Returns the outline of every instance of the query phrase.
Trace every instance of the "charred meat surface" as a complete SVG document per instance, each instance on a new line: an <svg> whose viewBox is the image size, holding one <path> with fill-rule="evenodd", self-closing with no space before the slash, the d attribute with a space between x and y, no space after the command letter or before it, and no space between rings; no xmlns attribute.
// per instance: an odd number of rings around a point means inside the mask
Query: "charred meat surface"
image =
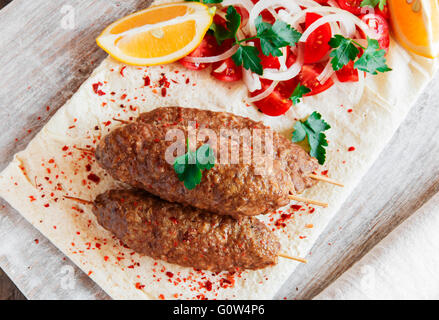
<svg viewBox="0 0 439 320"><path fill-rule="evenodd" d="M195 122L201 128L206 127L218 132L221 129L233 129L237 130L248 129L252 132L256 129L265 130L272 130L261 122L257 122L250 119L223 112L216 112L192 108L172 107L162 107L146 113L141 114L137 121L158 126L170 126L176 124L186 126L191 122ZM312 158L299 146L273 130L273 143L275 156L282 164L285 171L289 173L294 185L294 193L299 194L316 184L316 181L308 177L311 173L319 169L319 165L316 159ZM266 141L262 140L263 144Z"/></svg>
<svg viewBox="0 0 439 320"><path fill-rule="evenodd" d="M248 269L260 269L276 264L280 245L274 235L262 222L252 217L244 217L236 221L233 217L212 214L201 210L162 200L143 191L131 190L112 190L98 196L94 202L93 211L99 223L132 249L141 254L183 266L215 272L226 271L234 271Z"/></svg>
<svg viewBox="0 0 439 320"><path fill-rule="evenodd" d="M294 187L290 176L285 170L281 162L268 155L255 156L249 164L241 161L237 163L216 164L211 170L203 172L201 184L189 191L179 179L173 168L173 164L166 161L166 155L172 144L178 143L186 151L186 137L188 137L188 127L177 123L173 125L160 125L137 121L118 128L102 139L97 148L95 154L99 165L103 168L114 178L136 188L143 189L165 200L191 206L214 213L235 216L250 216L268 213L288 204L290 191L294 193ZM251 147L244 143L233 143L233 141L219 142L239 147L240 159L245 157ZM183 139L171 141L166 141L166 135L170 129L176 129L183 134ZM198 141L197 149L202 146L203 141ZM216 154L218 146L211 146ZM273 164L267 167L269 163Z"/></svg>

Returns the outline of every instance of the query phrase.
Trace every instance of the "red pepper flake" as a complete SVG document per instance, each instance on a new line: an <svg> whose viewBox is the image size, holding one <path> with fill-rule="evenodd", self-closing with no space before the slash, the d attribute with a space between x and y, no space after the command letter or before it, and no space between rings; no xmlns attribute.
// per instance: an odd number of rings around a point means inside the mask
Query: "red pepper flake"
<svg viewBox="0 0 439 320"><path fill-rule="evenodd" d="M168 271L167 273L166 271L166 275L170 278L172 278L174 274L173 273Z"/></svg>
<svg viewBox="0 0 439 320"><path fill-rule="evenodd" d="M321 174L325 176L328 176L328 170L324 170L326 171L322 171Z"/></svg>
<svg viewBox="0 0 439 320"><path fill-rule="evenodd" d="M161 91L161 93L162 97L166 97L167 93L167 89L166 88L162 88Z"/></svg>
<svg viewBox="0 0 439 320"><path fill-rule="evenodd" d="M149 86L151 82L150 77L146 76L143 78L144 82L144 86Z"/></svg>
<svg viewBox="0 0 439 320"><path fill-rule="evenodd" d="M108 256L104 256L104 261L106 261L106 263L109 259L109 257Z"/></svg>
<svg viewBox="0 0 439 320"><path fill-rule="evenodd" d="M101 177L99 177L93 173L91 173L87 176L88 180L95 182L97 184L99 183L101 179L99 178Z"/></svg>
<svg viewBox="0 0 439 320"><path fill-rule="evenodd" d="M126 99L127 95L128 94L124 94L119 98L122 100Z"/></svg>
<svg viewBox="0 0 439 320"><path fill-rule="evenodd" d="M45 204L44 207L48 208L50 205L49 204Z"/></svg>
<svg viewBox="0 0 439 320"><path fill-rule="evenodd" d="M165 74L163 73L160 75L162 76L158 83L159 85L159 87L169 88L170 87L170 83L167 78Z"/></svg>
<svg viewBox="0 0 439 320"><path fill-rule="evenodd" d="M107 121L103 123L105 126L109 126L111 123L111 121Z"/></svg>
<svg viewBox="0 0 439 320"><path fill-rule="evenodd" d="M46 111L49 111L50 110L50 106L47 106L46 109Z"/></svg>
<svg viewBox="0 0 439 320"><path fill-rule="evenodd" d="M175 224L178 224L178 220L174 217L170 217L169 219Z"/></svg>
<svg viewBox="0 0 439 320"><path fill-rule="evenodd" d="M355 147L352 146L348 148L348 151L351 152L356 150Z"/></svg>
<svg viewBox="0 0 439 320"><path fill-rule="evenodd" d="M165 298L163 294L160 294L159 297L159 299L164 300L165 300Z"/></svg>
<svg viewBox="0 0 439 320"><path fill-rule="evenodd" d="M30 202L36 201L36 198L33 196L29 196L30 200Z"/></svg>
<svg viewBox="0 0 439 320"><path fill-rule="evenodd" d="M99 83L92 84L93 91L100 96L107 94L98 88L103 85L101 82L97 82Z"/></svg>
<svg viewBox="0 0 439 320"><path fill-rule="evenodd" d="M120 73L122 76L123 78L124 76L124 71L126 68L126 66L125 66L121 68Z"/></svg>
<svg viewBox="0 0 439 320"><path fill-rule="evenodd" d="M89 276L94 272L90 270L88 273L88 277Z"/></svg>
<svg viewBox="0 0 439 320"><path fill-rule="evenodd" d="M33 241L37 244L39 244L39 240L37 239L36 239Z"/></svg>
<svg viewBox="0 0 439 320"><path fill-rule="evenodd" d="M186 80L186 84L189 84L190 83L190 79L188 77Z"/></svg>
<svg viewBox="0 0 439 320"><path fill-rule="evenodd" d="M212 285L211 281L207 280L204 285L204 286L207 291L211 291L212 289Z"/></svg>
<svg viewBox="0 0 439 320"><path fill-rule="evenodd" d="M135 288L139 290L143 289L145 286L146 285L142 285L142 284L138 282L135 284Z"/></svg>
<svg viewBox="0 0 439 320"><path fill-rule="evenodd" d="M53 158L48 161L49 164L53 164L55 162Z"/></svg>
<svg viewBox="0 0 439 320"><path fill-rule="evenodd" d="M354 111L352 109L348 109L347 111L348 113L352 113Z"/></svg>
<svg viewBox="0 0 439 320"><path fill-rule="evenodd" d="M62 149L62 151L67 151L69 148L66 146L65 145Z"/></svg>
<svg viewBox="0 0 439 320"><path fill-rule="evenodd" d="M100 243L96 243L95 245L97 249L100 249L101 248L101 244Z"/></svg>
<svg viewBox="0 0 439 320"><path fill-rule="evenodd" d="M91 171L91 166L92 165L88 164L86 166L86 171L89 172Z"/></svg>

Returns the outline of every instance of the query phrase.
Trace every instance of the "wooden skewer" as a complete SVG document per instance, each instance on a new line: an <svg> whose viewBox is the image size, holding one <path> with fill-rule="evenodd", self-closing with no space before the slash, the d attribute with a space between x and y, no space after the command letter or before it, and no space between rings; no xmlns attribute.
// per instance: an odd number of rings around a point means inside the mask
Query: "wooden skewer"
<svg viewBox="0 0 439 320"><path fill-rule="evenodd" d="M75 146L74 148L78 150L92 154L94 154L94 150L87 149L83 148L80 148Z"/></svg>
<svg viewBox="0 0 439 320"><path fill-rule="evenodd" d="M279 253L278 252L278 256L284 258L296 261L303 263L305 263L305 265L308 261L306 259L298 257L290 256L285 254Z"/></svg>
<svg viewBox="0 0 439 320"><path fill-rule="evenodd" d="M68 196L64 196L64 198L79 202L79 203L87 205L92 205L93 203L94 202L78 198Z"/></svg>
<svg viewBox="0 0 439 320"><path fill-rule="evenodd" d="M344 187L345 186L341 183L335 180L324 176L312 174L310 174L309 177L313 179L328 183L342 187Z"/></svg>
<svg viewBox="0 0 439 320"><path fill-rule="evenodd" d="M111 118L115 121L120 122L124 124L129 124L132 122L124 120L115 118Z"/></svg>
<svg viewBox="0 0 439 320"><path fill-rule="evenodd" d="M328 208L328 204L323 202L318 201L306 198L297 196L295 195L289 195L289 198L296 201L301 202L308 204L312 204L326 208L327 206Z"/></svg>

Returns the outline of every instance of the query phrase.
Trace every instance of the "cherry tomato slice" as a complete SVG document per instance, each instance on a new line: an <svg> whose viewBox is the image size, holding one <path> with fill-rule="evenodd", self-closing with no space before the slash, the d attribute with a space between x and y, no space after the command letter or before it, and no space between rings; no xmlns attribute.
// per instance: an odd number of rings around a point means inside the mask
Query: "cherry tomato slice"
<svg viewBox="0 0 439 320"><path fill-rule="evenodd" d="M267 97L259 101L254 102L255 105L260 111L269 116L279 116L284 114L290 109L292 105L292 101L289 99L294 91L298 83L296 78L287 81L283 81L278 84L273 92ZM261 79L262 89L251 93L251 96L255 96L261 93L267 89L271 85L272 81L265 79Z"/></svg>
<svg viewBox="0 0 439 320"><path fill-rule="evenodd" d="M390 13L387 5L385 5L382 10L377 7L373 10L375 10L375 14L377 14L381 16L387 20L387 22L389 21L390 17Z"/></svg>
<svg viewBox="0 0 439 320"><path fill-rule="evenodd" d="M317 62L323 58L331 48L328 44L331 38L331 28L328 22L318 28L310 34L305 44L304 55L304 63L308 64ZM315 13L307 13L306 16L305 26L307 28L313 23L321 17L323 17Z"/></svg>
<svg viewBox="0 0 439 320"><path fill-rule="evenodd" d="M367 14L365 15L360 17L362 21L363 21L372 29L379 35L376 39L379 43L381 49L388 51L390 43L389 30L389 26L385 18L384 19L381 15L373 14Z"/></svg>
<svg viewBox="0 0 439 320"><path fill-rule="evenodd" d="M261 13L261 15L263 19L263 21L267 22L271 24L274 24L276 20L274 16L267 10L263 10ZM255 5L259 0L252 0L252 1Z"/></svg>
<svg viewBox="0 0 439 320"><path fill-rule="evenodd" d="M302 69L298 76L301 84L312 90L305 96L310 96L315 95L324 91L330 88L334 83L332 79L328 79L325 83L321 84L316 78L322 72L324 68L321 64L306 64L302 66Z"/></svg>
<svg viewBox="0 0 439 320"><path fill-rule="evenodd" d="M354 68L354 61L350 61L348 64L341 69L337 71L336 70L336 75L339 81L342 82L357 82L359 79L358 70Z"/></svg>
<svg viewBox="0 0 439 320"><path fill-rule="evenodd" d="M348 11L356 15L360 15L362 12L362 7L360 7L362 0L337 0L338 4L339 4L340 8Z"/></svg>
<svg viewBox="0 0 439 320"><path fill-rule="evenodd" d="M214 36L210 35L211 34L206 34L204 38L199 45L193 52L188 55L190 57L204 57L213 56L217 55L220 49ZM205 63L198 64L188 61L184 58L178 61L184 66L189 69L194 70L202 70L208 67L211 64Z"/></svg>
<svg viewBox="0 0 439 320"><path fill-rule="evenodd" d="M227 82L231 82L238 81L242 79L242 68L236 65L232 59L230 58L229 58L225 60L218 62L212 64L212 70L211 75L217 79L223 81Z"/></svg>

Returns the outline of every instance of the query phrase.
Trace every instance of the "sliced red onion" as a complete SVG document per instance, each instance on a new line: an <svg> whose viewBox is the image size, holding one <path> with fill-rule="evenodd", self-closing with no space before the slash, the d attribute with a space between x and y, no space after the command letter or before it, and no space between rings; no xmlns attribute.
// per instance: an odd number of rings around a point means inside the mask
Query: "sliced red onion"
<svg viewBox="0 0 439 320"><path fill-rule="evenodd" d="M303 65L303 49L299 47L298 54L298 55L295 63L289 67L286 71L280 71L276 69L265 69L262 78L271 80L276 81L286 81L291 79L298 75Z"/></svg>
<svg viewBox="0 0 439 320"><path fill-rule="evenodd" d="M222 2L222 6L224 7L233 6L239 6L243 7L250 13L251 10L253 9L254 5L250 0L225 0Z"/></svg>
<svg viewBox="0 0 439 320"><path fill-rule="evenodd" d="M221 54L216 56L206 57L195 57L187 56L183 59L186 61L194 63L213 63L224 60L229 58L235 54L240 46L236 45L232 47L232 48Z"/></svg>
<svg viewBox="0 0 439 320"><path fill-rule="evenodd" d="M217 69L213 70L214 73L221 73L227 69L227 65L224 61Z"/></svg>
<svg viewBox="0 0 439 320"><path fill-rule="evenodd" d="M247 100L247 101L252 103L253 102L259 101L269 96L275 89L279 82L280 81L273 81L271 85L263 92L257 95L258 96L250 97Z"/></svg>
<svg viewBox="0 0 439 320"><path fill-rule="evenodd" d="M311 34L313 32L318 28L323 25L327 23L334 22L341 22L341 27L344 27L345 31L345 33L352 33L352 35L355 31L355 24L351 21L350 25L348 22L350 18L347 14L336 13L338 14L333 14L327 15L317 20L308 27L302 35L299 41L302 42L306 42L307 39Z"/></svg>
<svg viewBox="0 0 439 320"><path fill-rule="evenodd" d="M335 72L332 66L331 61L332 60L329 60L326 65L322 72L318 75L316 79L322 84L324 84L334 73Z"/></svg>
<svg viewBox="0 0 439 320"><path fill-rule="evenodd" d="M275 8L277 4L278 8L279 6L287 8L290 12L296 12L300 11L300 7L299 6L295 1L287 0L260 0L259 2L255 4L253 8L250 12L249 22L250 32L256 34L255 20L262 12L263 11L270 8Z"/></svg>
<svg viewBox="0 0 439 320"><path fill-rule="evenodd" d="M249 70L243 68L243 80L246 85L249 92L253 92L261 89L262 87L262 85L260 79L258 75L253 73Z"/></svg>

